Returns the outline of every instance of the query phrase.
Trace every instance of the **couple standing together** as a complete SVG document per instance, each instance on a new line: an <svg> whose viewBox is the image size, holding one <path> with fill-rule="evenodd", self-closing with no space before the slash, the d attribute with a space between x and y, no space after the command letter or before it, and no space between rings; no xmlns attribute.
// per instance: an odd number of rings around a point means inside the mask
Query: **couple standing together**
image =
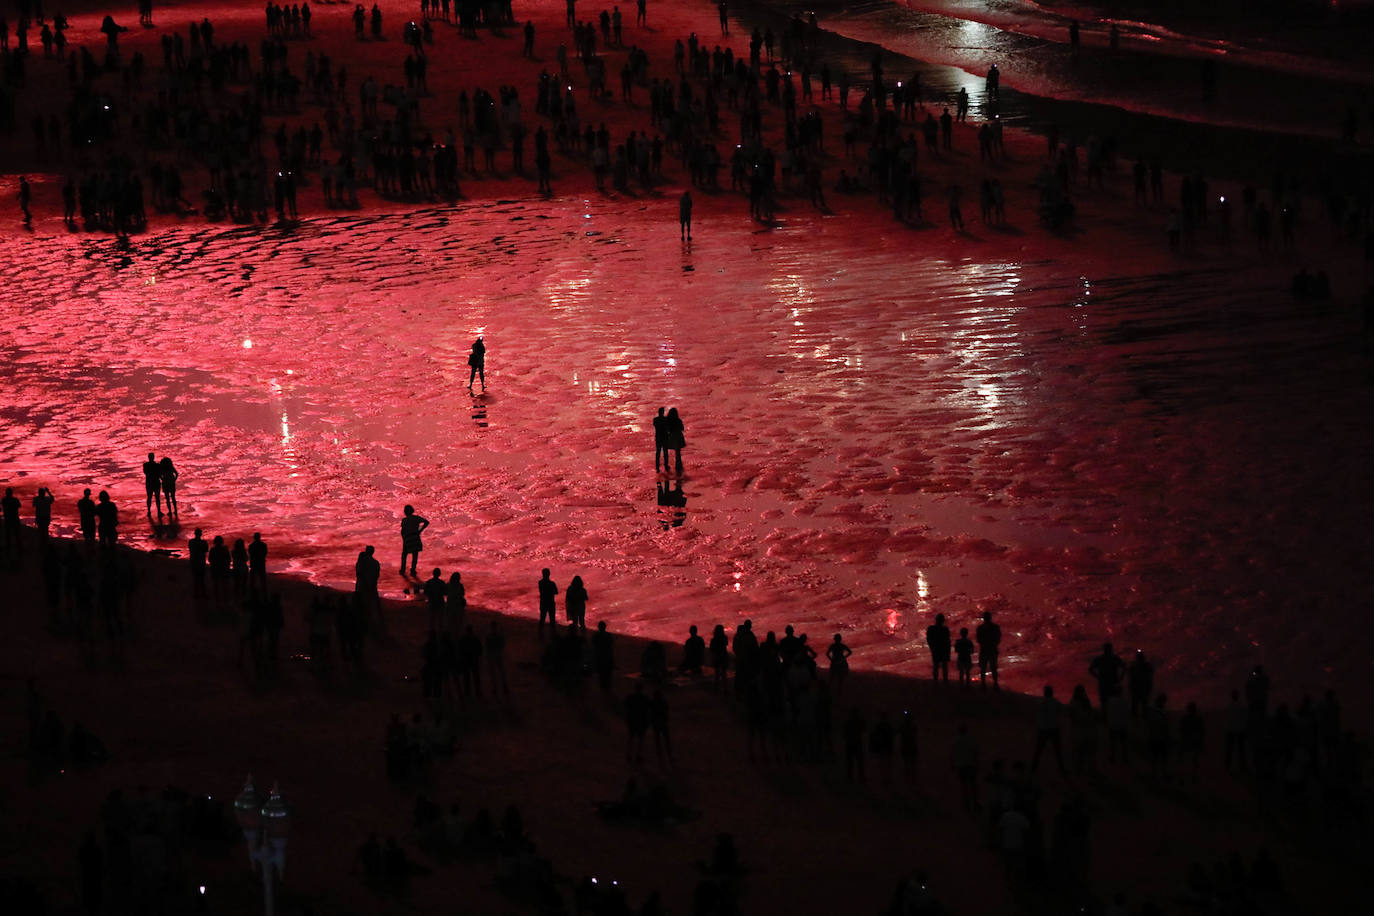
<svg viewBox="0 0 1374 916"><path fill-rule="evenodd" d="M666 473L669 468L669 452L674 452L676 473L681 475L683 471L681 451L685 444L684 425L675 407L670 410L660 407L653 421L655 444L655 467L658 472L662 459L662 468Z"/></svg>

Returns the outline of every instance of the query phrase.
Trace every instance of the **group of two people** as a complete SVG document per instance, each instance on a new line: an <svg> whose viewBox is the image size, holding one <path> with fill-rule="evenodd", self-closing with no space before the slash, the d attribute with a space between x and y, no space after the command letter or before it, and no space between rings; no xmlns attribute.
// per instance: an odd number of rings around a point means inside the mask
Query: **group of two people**
<svg viewBox="0 0 1374 916"><path fill-rule="evenodd" d="M165 496L167 515L178 516L176 492L176 482L179 475L170 457L165 456L158 461L154 452L148 452L148 459L143 465L147 503L147 515L151 517L156 502L158 519L163 518L163 500Z"/></svg>

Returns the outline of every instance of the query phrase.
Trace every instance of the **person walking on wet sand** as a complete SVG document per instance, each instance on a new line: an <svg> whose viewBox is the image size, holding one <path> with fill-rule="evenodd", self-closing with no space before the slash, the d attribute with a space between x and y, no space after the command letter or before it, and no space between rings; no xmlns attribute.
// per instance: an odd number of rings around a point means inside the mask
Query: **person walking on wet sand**
<svg viewBox="0 0 1374 916"><path fill-rule="evenodd" d="M557 634L556 607L556 598L559 592L558 586L551 579L551 571L546 567L541 573L541 577L538 583L539 607L539 616L538 633L542 637L546 617L553 632Z"/></svg>
<svg viewBox="0 0 1374 916"><path fill-rule="evenodd" d="M147 514L151 518L155 502L157 507L157 513L159 520L163 515L161 493L162 485L161 468L153 452L149 452L147 461L143 465L143 471L145 478L145 486Z"/></svg>
<svg viewBox="0 0 1374 916"><path fill-rule="evenodd" d="M470 376L467 388L471 393L474 379L480 379L483 393L485 390L485 378L484 374L485 352L486 348L482 337L480 335L473 343L468 360L470 368Z"/></svg>
<svg viewBox="0 0 1374 916"><path fill-rule="evenodd" d="M693 201L690 191L684 191L679 200L680 239L686 241L691 241L691 228Z"/></svg>
<svg viewBox="0 0 1374 916"><path fill-rule="evenodd" d="M664 420L664 430L665 434L664 449L664 468L667 469L667 453L670 451L674 453L676 474L680 475L684 472L681 452L685 445L685 428L676 408L671 408Z"/></svg>
<svg viewBox="0 0 1374 916"><path fill-rule="evenodd" d="M406 558L410 558L409 576L415 576L419 555L423 549L421 534L430 524L428 520L417 514L412 505L406 505L403 510L404 514L401 524L401 533L403 545L400 573L406 575Z"/></svg>

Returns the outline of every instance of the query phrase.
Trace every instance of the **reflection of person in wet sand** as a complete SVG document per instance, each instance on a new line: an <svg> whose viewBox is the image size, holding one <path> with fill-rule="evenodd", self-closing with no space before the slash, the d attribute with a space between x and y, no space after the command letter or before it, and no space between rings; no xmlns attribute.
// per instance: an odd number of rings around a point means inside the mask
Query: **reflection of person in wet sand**
<svg viewBox="0 0 1374 916"><path fill-rule="evenodd" d="M468 359L468 363L470 367L470 376L467 390L471 391L474 379L480 379L483 393L485 390L485 378L484 374L485 348L483 338L479 336L474 343Z"/></svg>
<svg viewBox="0 0 1374 916"><path fill-rule="evenodd" d="M429 521L423 517L419 516L411 505L405 505L404 510L404 516L401 522L401 533L403 544L403 549L400 573L406 575L406 558L410 558L409 574L415 576L419 555L423 548L420 534L429 526Z"/></svg>

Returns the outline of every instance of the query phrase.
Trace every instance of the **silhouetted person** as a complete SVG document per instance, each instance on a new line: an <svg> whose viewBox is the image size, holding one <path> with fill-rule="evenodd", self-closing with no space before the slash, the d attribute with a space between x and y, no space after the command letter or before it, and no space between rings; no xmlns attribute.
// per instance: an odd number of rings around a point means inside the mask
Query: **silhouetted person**
<svg viewBox="0 0 1374 916"><path fill-rule="evenodd" d="M1114 653L1112 643L1103 643L1102 653L1091 661L1088 673L1098 682L1099 704L1105 711L1108 698L1116 695L1119 691L1126 667L1124 662Z"/></svg>
<svg viewBox="0 0 1374 916"><path fill-rule="evenodd" d="M1142 651L1138 648L1126 674L1130 697L1131 714L1133 718L1145 714L1154 685L1154 674L1153 667Z"/></svg>
<svg viewBox="0 0 1374 916"><path fill-rule="evenodd" d="M444 617L445 601L447 593L447 585L441 574L440 568L433 569L431 578L425 581L422 590L427 600L430 621L429 628L432 632L439 632Z"/></svg>
<svg viewBox="0 0 1374 916"><path fill-rule="evenodd" d="M509 689L504 661L506 641L505 635L497 621L491 620L484 643L484 653L493 696L509 696Z"/></svg>
<svg viewBox="0 0 1374 916"><path fill-rule="evenodd" d="M118 512L116 504L111 500L107 491L103 490L98 495L96 510L98 527L98 537L101 544L108 547L113 547L117 541L118 533Z"/></svg>
<svg viewBox="0 0 1374 916"><path fill-rule="evenodd" d="M979 765L979 750L977 742L969 732L967 723L961 723L951 746L951 763L959 779L963 806L968 811L977 811L979 807L977 777Z"/></svg>
<svg viewBox="0 0 1374 916"><path fill-rule="evenodd" d="M565 592L565 605L568 622L582 631L586 630L585 616L588 594L579 575L574 577Z"/></svg>
<svg viewBox="0 0 1374 916"><path fill-rule="evenodd" d="M993 621L992 613L988 611L983 614L983 623L978 626L975 633L979 652L979 667L982 687L986 687L988 675L991 674L994 690L1000 689L998 667L1001 636L1001 627Z"/></svg>
<svg viewBox="0 0 1374 916"><path fill-rule="evenodd" d="M843 726L846 778L852 781L856 780L861 783L865 780L864 740L867 729L866 721L857 707L852 707Z"/></svg>
<svg viewBox="0 0 1374 916"><path fill-rule="evenodd" d="M841 693L849 668L848 658L852 655L852 650L843 642L841 634L835 633L831 644L826 651L826 656L829 662L829 680L830 688L837 696Z"/></svg>
<svg viewBox="0 0 1374 916"><path fill-rule="evenodd" d="M680 233L681 240L691 240L691 230L693 201L690 191L684 191L679 199L679 211Z"/></svg>
<svg viewBox="0 0 1374 916"><path fill-rule="evenodd" d="M195 528L193 537L187 541L188 555L193 587L193 597L199 598L207 596L206 586L207 560L210 547L207 541L203 537L201 528Z"/></svg>
<svg viewBox="0 0 1374 916"><path fill-rule="evenodd" d="M682 450L685 446L685 428L676 408L672 408L668 412L664 424L665 435L664 457L666 471L667 452L672 451L675 456L675 472L680 475L683 473Z"/></svg>
<svg viewBox="0 0 1374 916"><path fill-rule="evenodd" d="M597 629L591 639L592 645L593 663L600 687L604 690L609 690L611 686L611 680L614 667L614 636L608 632L606 622L599 620ZM643 685L637 685L641 690Z"/></svg>
<svg viewBox="0 0 1374 916"><path fill-rule="evenodd" d="M903 764L904 778L909 783L915 783L917 776L918 753L917 728L915 721L909 710L904 710L897 729L898 745Z"/></svg>
<svg viewBox="0 0 1374 916"><path fill-rule="evenodd" d="M559 593L558 586L550 579L550 570L546 568L541 571L541 577L538 582L539 614L538 633L542 637L546 617L550 626L551 633L556 635L557 631L556 612L556 598Z"/></svg>
<svg viewBox="0 0 1374 916"><path fill-rule="evenodd" d="M249 589L266 596L267 590L267 574L266 565L268 553L268 548L260 533L255 532L247 549L249 569Z"/></svg>
<svg viewBox="0 0 1374 916"><path fill-rule="evenodd" d="M222 536L215 536L208 552L208 560L211 583L212 596L216 603L222 603L226 595L226 588L231 576L231 557L229 549L225 544Z"/></svg>
<svg viewBox="0 0 1374 916"><path fill-rule="evenodd" d="M1057 764L1061 773L1065 772L1062 751L1061 721L1062 717L1062 704L1054 695L1052 686L1046 685L1036 715L1036 741L1031 764L1032 773L1037 770L1042 753L1046 745L1050 745L1054 751Z"/></svg>
<svg viewBox="0 0 1374 916"><path fill-rule="evenodd" d="M660 459L662 459L662 465L666 470L668 461L667 448L668 435L667 424L664 407L660 407L652 422L654 433L655 457L655 465L656 473L660 468Z"/></svg>
<svg viewBox="0 0 1374 916"><path fill-rule="evenodd" d="M416 573L419 556L423 549L421 534L430 524L428 520L417 514L412 505L405 505L403 511L403 518L401 522L402 552L400 571L402 575L406 575L406 559L410 558L410 565L409 574L413 577Z"/></svg>
<svg viewBox="0 0 1374 916"><path fill-rule="evenodd" d="M887 784L891 783L892 765L896 747L896 737L895 732L886 713L880 713L877 721L869 733L869 750L878 764L882 783Z"/></svg>
<svg viewBox="0 0 1374 916"><path fill-rule="evenodd" d="M475 379L480 379L482 389L485 393L485 379L484 370L486 349L483 339L480 335L473 343L468 360L468 364L470 368L470 376L467 390L471 391Z"/></svg>
<svg viewBox="0 0 1374 916"><path fill-rule="evenodd" d="M653 736L656 755L660 764L666 763L671 766L674 762L671 738L669 705L661 689L656 689L650 701L650 726Z"/></svg>
<svg viewBox="0 0 1374 916"><path fill-rule="evenodd" d="M636 764L643 764L643 750L645 738L652 722L652 703L644 693L642 683L636 683L632 692L624 701L624 712L627 729L627 737L626 760Z"/></svg>
<svg viewBox="0 0 1374 916"><path fill-rule="evenodd" d="M179 511L176 493L179 474L170 457L165 456L158 462L159 474L158 473L159 483L166 505L168 514L174 517L179 515Z"/></svg>
<svg viewBox="0 0 1374 916"><path fill-rule="evenodd" d="M1225 713L1224 750L1224 766L1229 773L1234 768L1244 772L1248 767L1247 752L1247 739L1250 727L1250 711L1241 698L1240 691L1233 690Z"/></svg>
<svg viewBox="0 0 1374 916"><path fill-rule="evenodd" d="M365 615L369 611L375 611L380 621L381 607L379 593L379 583L381 572L380 562L375 558L375 547L368 545L359 553L355 566L355 591L356 599Z"/></svg>
<svg viewBox="0 0 1374 916"><path fill-rule="evenodd" d="M91 497L91 488L84 488L82 497L77 501L77 508L81 533L86 543L91 544L95 542L96 536L96 503Z"/></svg>
<svg viewBox="0 0 1374 916"><path fill-rule="evenodd" d="M933 679L947 681L951 646L951 635L943 614L937 614L934 624L926 629L926 641L930 651L933 670Z"/></svg>
<svg viewBox="0 0 1374 916"><path fill-rule="evenodd" d="M971 687L971 675L973 663L974 642L968 637L968 628L961 628L959 637L954 643L953 647L956 658L956 664L958 683L965 688Z"/></svg>
<svg viewBox="0 0 1374 916"><path fill-rule="evenodd" d="M683 659L679 669L683 673L697 675L701 675L705 661L706 647L705 641L698 633L698 628L692 624L689 628L689 635L684 644Z"/></svg>
<svg viewBox="0 0 1374 916"><path fill-rule="evenodd" d="M15 496L13 488L9 487L0 503L0 508L3 512L3 532L5 540L4 546L12 553L22 553L20 512L21 504L19 498Z"/></svg>
<svg viewBox="0 0 1374 916"><path fill-rule="evenodd" d="M32 221L31 211L30 213L31 189L29 183L25 176L20 176L17 197L21 211L23 215L23 222L25 226L30 226Z"/></svg>
<svg viewBox="0 0 1374 916"><path fill-rule="evenodd" d="M45 487L40 487L37 493L32 500L32 504L34 515L34 525L40 541L46 541L50 532L52 506L55 500L51 493Z"/></svg>
<svg viewBox="0 0 1374 916"><path fill-rule="evenodd" d="M145 485L147 508L147 515L151 518L155 501L157 508L157 514L159 518L163 517L161 494L161 470L153 452L148 452L148 459L143 465L143 471L145 478Z"/></svg>

